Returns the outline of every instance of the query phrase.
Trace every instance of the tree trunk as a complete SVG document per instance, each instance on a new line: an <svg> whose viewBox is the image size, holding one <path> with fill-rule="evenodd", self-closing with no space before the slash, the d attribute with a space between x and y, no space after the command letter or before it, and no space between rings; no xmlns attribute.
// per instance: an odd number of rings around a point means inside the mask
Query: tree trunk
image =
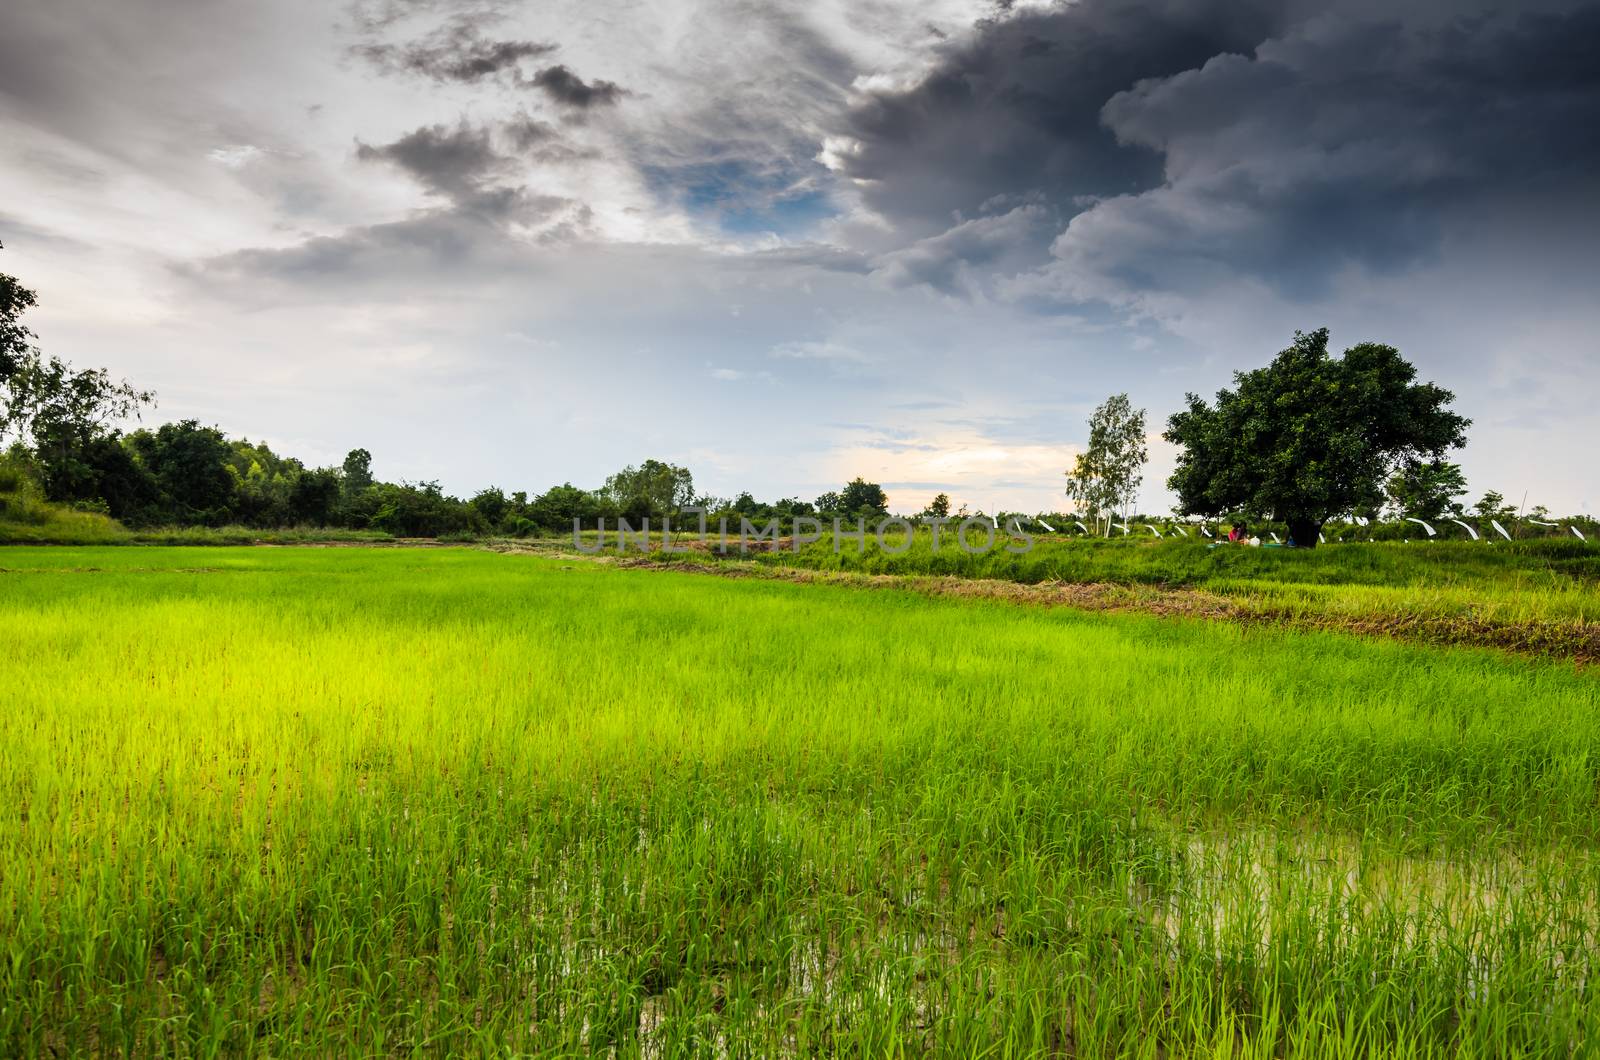
<svg viewBox="0 0 1600 1060"><path fill-rule="evenodd" d="M1312 548L1317 546L1322 525L1322 521L1303 517L1296 517L1285 520L1291 542L1295 547Z"/></svg>

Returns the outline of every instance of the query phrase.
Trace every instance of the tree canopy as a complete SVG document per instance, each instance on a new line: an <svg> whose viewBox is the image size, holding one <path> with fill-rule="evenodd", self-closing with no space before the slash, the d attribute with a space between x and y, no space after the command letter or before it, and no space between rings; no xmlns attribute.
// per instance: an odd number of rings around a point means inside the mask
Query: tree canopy
<svg viewBox="0 0 1600 1060"><path fill-rule="evenodd" d="M623 516L634 519L670 515L695 502L693 476L687 468L648 458L636 467L631 465L608 477L602 492L608 500L618 508Z"/></svg>
<svg viewBox="0 0 1600 1060"><path fill-rule="evenodd" d="M879 484L870 482L859 476L845 485L838 495L838 511L864 517L880 517L888 514L888 499L885 492Z"/></svg>
<svg viewBox="0 0 1600 1060"><path fill-rule="evenodd" d="M1186 399L1187 409L1170 417L1164 437L1183 449L1169 483L1185 514L1216 517L1236 513L1284 521L1296 545L1314 546L1325 521L1346 512L1373 512L1383 503L1387 481L1402 467L1442 458L1447 450L1463 446L1470 421L1448 410L1454 394L1433 384L1416 382L1417 370L1393 347L1376 343L1359 343L1335 358L1328 352L1328 329L1296 333L1293 343L1264 368L1234 374L1235 388L1219 390L1214 407L1192 392Z"/></svg>

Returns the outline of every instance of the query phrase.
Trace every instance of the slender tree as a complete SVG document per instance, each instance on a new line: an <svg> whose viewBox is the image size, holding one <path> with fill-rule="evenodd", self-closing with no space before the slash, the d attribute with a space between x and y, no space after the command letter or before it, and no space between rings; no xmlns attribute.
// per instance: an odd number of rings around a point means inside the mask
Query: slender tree
<svg viewBox="0 0 1600 1060"><path fill-rule="evenodd" d="M1103 514L1105 534L1109 536L1114 513L1120 506L1125 511L1142 482L1142 470L1147 460L1146 410L1133 408L1126 393L1111 396L1095 410L1091 418L1088 445L1076 458L1073 468L1067 472L1067 493L1083 514L1094 519L1098 528Z"/></svg>
<svg viewBox="0 0 1600 1060"><path fill-rule="evenodd" d="M370 487L374 481L371 469L371 453L363 447L349 451L342 465L342 492L347 501L358 496Z"/></svg>

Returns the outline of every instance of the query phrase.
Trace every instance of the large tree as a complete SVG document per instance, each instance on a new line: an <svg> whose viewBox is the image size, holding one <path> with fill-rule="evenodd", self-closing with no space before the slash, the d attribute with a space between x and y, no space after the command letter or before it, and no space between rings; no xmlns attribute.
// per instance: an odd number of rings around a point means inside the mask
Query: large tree
<svg viewBox="0 0 1600 1060"><path fill-rule="evenodd" d="M1126 393L1111 396L1096 409L1091 418L1088 443L1084 451L1077 455L1073 468L1067 472L1067 493L1082 514L1098 522L1104 514L1105 533L1109 535L1113 512L1120 508L1126 510L1142 482L1142 470L1147 458L1145 410L1133 408Z"/></svg>
<svg viewBox="0 0 1600 1060"><path fill-rule="evenodd" d="M1416 382L1417 371L1394 347L1370 342L1352 346L1340 358L1330 355L1326 328L1296 335L1293 343L1264 368L1235 374L1235 388L1218 391L1214 408L1194 393L1187 396L1187 409L1170 417L1164 438L1183 448L1169 483L1186 514L1216 517L1238 513L1285 522L1294 543L1312 548L1325 521L1342 513L1375 510L1384 500L1384 486L1399 468L1441 458L1447 450L1463 446L1470 421L1448 410L1454 394L1433 384Z"/></svg>

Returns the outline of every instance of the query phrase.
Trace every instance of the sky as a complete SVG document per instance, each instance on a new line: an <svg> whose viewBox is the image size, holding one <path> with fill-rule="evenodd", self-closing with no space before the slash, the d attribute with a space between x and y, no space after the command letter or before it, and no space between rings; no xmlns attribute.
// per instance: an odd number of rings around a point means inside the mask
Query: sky
<svg viewBox="0 0 1600 1060"><path fill-rule="evenodd" d="M154 422L192 417L318 465L365 446L382 478L440 482L453 493L600 485L611 471L650 457L687 465L704 493L811 498L859 474L886 486L894 510L917 511L938 491L976 510L1061 511L1064 479L1096 403L1123 390L1149 412L1151 458L1139 507L1163 512L1174 453L1158 434L1189 391L1208 396L1287 346L1295 331L1329 326L1336 350L1367 340L1394 344L1474 422L1460 459L1471 487L1570 514L1600 512L1600 62L1600 3L1171 0L981 3L970 0L582 0L118 0L8 0L0 20L0 267L37 290L40 347L158 391Z"/></svg>

